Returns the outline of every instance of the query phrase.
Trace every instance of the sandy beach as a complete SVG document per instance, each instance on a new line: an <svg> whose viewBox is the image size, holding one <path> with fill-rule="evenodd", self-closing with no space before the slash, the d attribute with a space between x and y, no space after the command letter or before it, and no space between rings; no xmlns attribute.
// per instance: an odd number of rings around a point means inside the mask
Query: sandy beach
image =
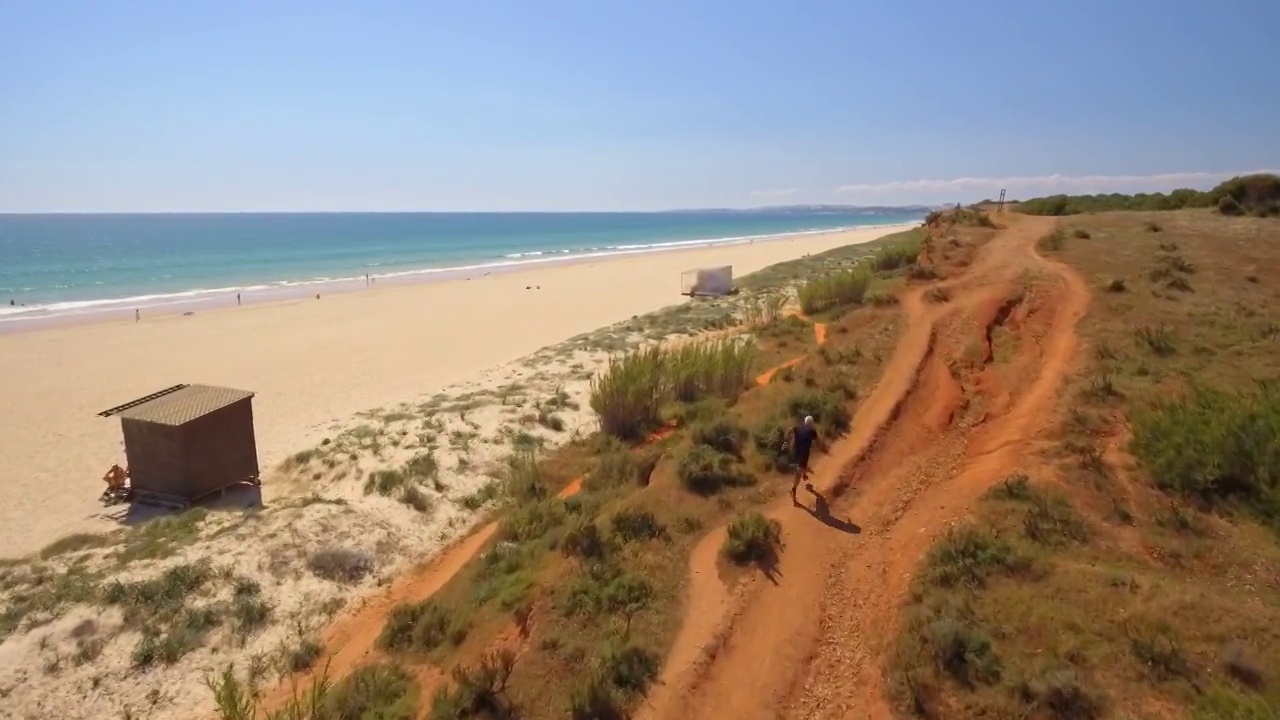
<svg viewBox="0 0 1280 720"><path fill-rule="evenodd" d="M785 260L883 236L897 228L875 228L722 247L633 256L463 280L387 288L209 312L60 328L0 336L0 390L10 418L0 440L7 493L0 502L0 556L23 556L69 533L106 531L119 526L97 501L106 468L124 459L118 423L94 415L105 409L180 382L218 384L254 391L259 457L264 471L315 440L324 429L359 412L435 392L444 386L482 378L487 370L578 334L679 302L679 273L698 266L732 264L738 276Z"/></svg>

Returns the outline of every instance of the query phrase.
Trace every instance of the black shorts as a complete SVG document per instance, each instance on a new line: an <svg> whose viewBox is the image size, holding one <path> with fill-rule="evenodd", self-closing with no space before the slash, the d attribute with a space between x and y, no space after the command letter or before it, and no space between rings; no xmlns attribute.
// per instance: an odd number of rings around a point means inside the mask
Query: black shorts
<svg viewBox="0 0 1280 720"><path fill-rule="evenodd" d="M807 471L810 457L810 452L807 448L806 450L794 452L794 462L801 471Z"/></svg>

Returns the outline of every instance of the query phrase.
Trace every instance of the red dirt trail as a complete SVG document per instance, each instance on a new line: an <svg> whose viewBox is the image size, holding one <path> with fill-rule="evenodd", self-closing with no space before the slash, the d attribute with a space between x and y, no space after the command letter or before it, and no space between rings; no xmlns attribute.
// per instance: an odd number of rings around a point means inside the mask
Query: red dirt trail
<svg viewBox="0 0 1280 720"><path fill-rule="evenodd" d="M400 604L421 602L431 597L442 588L485 547L499 529L499 523L492 520L447 547L431 561L400 576L381 594L365 598L334 621L323 634L322 641L328 663L288 677L263 696L262 706L269 710L278 709L293 696L295 688L307 688L323 672L331 682L339 681L357 668L381 656L376 641L392 608ZM428 662L412 667L423 698L429 699L444 677L439 669ZM800 363L804 355L788 360L755 378L758 385L766 385L779 370ZM571 497L581 491L583 476L569 482L556 496L561 499ZM665 427L650 435L641 446L652 445L670 436L676 428ZM826 326L797 313L800 318L813 324L818 346L826 342Z"/></svg>
<svg viewBox="0 0 1280 720"><path fill-rule="evenodd" d="M892 718L885 678L886 659L913 572L936 537L964 515L985 490L1013 471L1051 414L1077 345L1075 329L1089 302L1088 288L1074 270L1038 256L1033 244L1053 226L1053 219L1002 215L1008 226L986 244L963 275L938 283L951 298L942 304L925 302L924 287L908 292L901 301L909 323L879 383L858 409L851 432L816 463L810 492L801 492L802 508L780 503L767 513L781 524L783 541L776 584L757 576L728 589L717 575L716 562L725 528L714 529L695 548L690 561L690 589L682 625L660 677L639 712L639 720ZM998 325L1016 336L1021 349L995 380L991 334ZM1024 294L1022 284L1027 276L1037 279L1037 292ZM976 359L966 350L976 346L985 350ZM1034 302L1034 312L1017 308Z"/></svg>

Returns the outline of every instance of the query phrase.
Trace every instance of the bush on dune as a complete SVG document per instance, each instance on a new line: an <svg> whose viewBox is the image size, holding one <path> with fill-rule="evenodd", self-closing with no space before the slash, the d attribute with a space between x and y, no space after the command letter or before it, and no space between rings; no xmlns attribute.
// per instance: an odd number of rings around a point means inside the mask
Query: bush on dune
<svg viewBox="0 0 1280 720"><path fill-rule="evenodd" d="M871 274L864 266L858 266L814 278L802 284L796 291L803 313L813 314L836 307L861 303L870 284Z"/></svg>
<svg viewBox="0 0 1280 720"><path fill-rule="evenodd" d="M649 431L660 425L660 410L669 401L692 403L708 398L734 399L749 386L756 350L754 344L736 339L725 339L683 345L675 348L656 346L641 349L613 358L603 373L592 380L590 404L600 418L602 432L624 440L640 439Z"/></svg>

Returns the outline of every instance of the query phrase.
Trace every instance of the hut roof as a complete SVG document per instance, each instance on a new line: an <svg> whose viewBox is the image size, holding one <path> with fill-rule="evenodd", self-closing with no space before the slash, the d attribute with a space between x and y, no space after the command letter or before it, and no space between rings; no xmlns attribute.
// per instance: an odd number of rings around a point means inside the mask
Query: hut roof
<svg viewBox="0 0 1280 720"><path fill-rule="evenodd" d="M174 426L181 425L237 402L254 396L253 392L222 387L203 385L177 385L99 413L101 417L117 417Z"/></svg>

